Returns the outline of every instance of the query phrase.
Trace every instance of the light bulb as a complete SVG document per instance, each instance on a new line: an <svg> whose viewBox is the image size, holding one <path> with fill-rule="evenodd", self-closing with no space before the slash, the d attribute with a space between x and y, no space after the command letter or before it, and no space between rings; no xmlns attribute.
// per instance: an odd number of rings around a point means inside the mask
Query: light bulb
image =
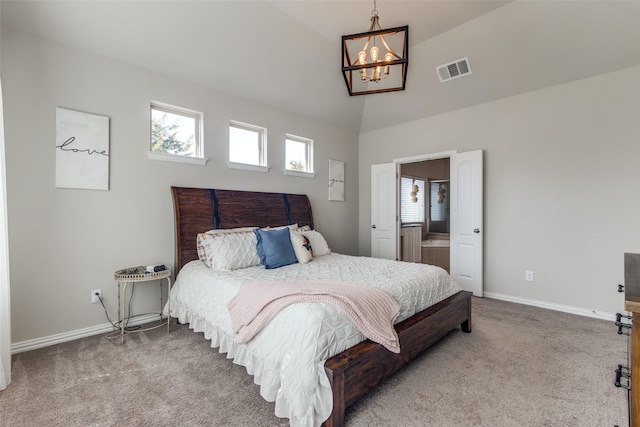
<svg viewBox="0 0 640 427"><path fill-rule="evenodd" d="M374 63L378 61L378 48L375 46L373 46L370 50L371 59L372 63Z"/></svg>
<svg viewBox="0 0 640 427"><path fill-rule="evenodd" d="M387 52L385 55L385 62L391 62L393 59L393 55L391 52ZM389 64L384 67L384 77L388 76L390 68Z"/></svg>
<svg viewBox="0 0 640 427"><path fill-rule="evenodd" d="M366 52L363 50L358 53L358 63L362 65L365 64L366 64Z"/></svg>
<svg viewBox="0 0 640 427"><path fill-rule="evenodd" d="M361 66L366 64L366 52L363 50L358 53L358 62ZM362 81L366 81L367 79L367 70L365 69L361 69L360 72Z"/></svg>

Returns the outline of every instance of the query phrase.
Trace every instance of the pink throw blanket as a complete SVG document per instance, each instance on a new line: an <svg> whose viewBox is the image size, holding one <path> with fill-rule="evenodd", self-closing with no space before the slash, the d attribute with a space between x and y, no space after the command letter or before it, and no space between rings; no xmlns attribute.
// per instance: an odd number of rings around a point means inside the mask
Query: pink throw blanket
<svg viewBox="0 0 640 427"><path fill-rule="evenodd" d="M334 305L368 338L382 345L392 352L399 353L400 349L398 337L393 325L400 311L400 307L394 299L379 289L369 286L355 283L331 281L244 281L237 295L226 305L231 315L232 328L237 334L238 342L243 343L252 339L281 310L292 303L325 303Z"/></svg>

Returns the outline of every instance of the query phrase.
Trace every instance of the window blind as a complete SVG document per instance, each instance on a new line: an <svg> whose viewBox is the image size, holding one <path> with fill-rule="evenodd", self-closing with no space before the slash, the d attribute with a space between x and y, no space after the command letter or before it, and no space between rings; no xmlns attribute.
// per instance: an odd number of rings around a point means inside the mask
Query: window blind
<svg viewBox="0 0 640 427"><path fill-rule="evenodd" d="M404 176L401 179L401 186L400 190L401 194L401 208L401 223L420 223L424 222L425 214L425 181L421 179L417 179ZM412 187L414 183L418 186L417 201L413 203L411 196Z"/></svg>

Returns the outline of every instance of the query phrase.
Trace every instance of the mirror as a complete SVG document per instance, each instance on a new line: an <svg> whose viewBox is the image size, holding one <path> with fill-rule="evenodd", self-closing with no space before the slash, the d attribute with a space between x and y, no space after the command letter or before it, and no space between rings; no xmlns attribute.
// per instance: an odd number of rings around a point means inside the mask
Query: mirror
<svg viewBox="0 0 640 427"><path fill-rule="evenodd" d="M449 234L449 180L429 180L429 206L428 229L428 233Z"/></svg>

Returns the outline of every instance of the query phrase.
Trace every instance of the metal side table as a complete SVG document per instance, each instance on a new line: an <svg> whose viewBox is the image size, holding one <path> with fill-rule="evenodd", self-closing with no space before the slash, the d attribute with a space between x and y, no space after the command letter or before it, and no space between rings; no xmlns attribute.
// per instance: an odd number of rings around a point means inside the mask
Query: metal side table
<svg viewBox="0 0 640 427"><path fill-rule="evenodd" d="M132 332L141 332L157 328L166 325L168 334L170 331L170 303L171 281L171 269L168 268L162 271L151 273L142 273L132 272L132 269L126 269L115 271L114 278L118 283L118 317L120 328L122 343L124 343L124 339L125 333ZM145 282L151 282L158 280L161 288L160 297L160 311L157 313L146 313L126 316L125 309L126 291L128 283ZM125 331L125 319L129 319L149 314L159 314L161 322L157 325L133 331ZM162 279L167 279L167 307L168 313L166 321L162 321Z"/></svg>

